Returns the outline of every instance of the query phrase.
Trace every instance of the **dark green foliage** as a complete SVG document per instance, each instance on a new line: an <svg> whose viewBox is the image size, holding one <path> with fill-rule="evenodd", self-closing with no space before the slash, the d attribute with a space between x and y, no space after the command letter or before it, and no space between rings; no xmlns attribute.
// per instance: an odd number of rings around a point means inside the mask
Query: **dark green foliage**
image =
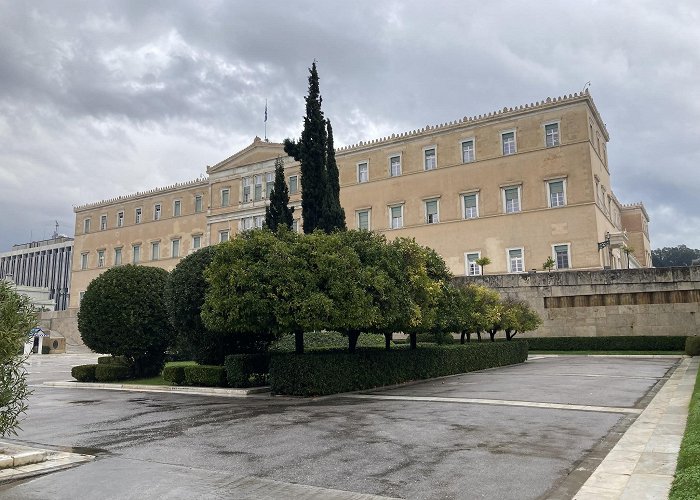
<svg viewBox="0 0 700 500"><path fill-rule="evenodd" d="M685 348L686 336L611 336L609 337L552 337L526 338L531 351L609 351L681 351Z"/></svg>
<svg viewBox="0 0 700 500"><path fill-rule="evenodd" d="M685 349L685 353L690 356L696 356L700 355L700 337L696 336L690 336L686 338Z"/></svg>
<svg viewBox="0 0 700 500"><path fill-rule="evenodd" d="M676 247L665 247L661 249L656 249L651 251L652 259L652 263L654 267L690 266L693 261L700 258L700 249L693 249L689 248L685 245L680 245Z"/></svg>
<svg viewBox="0 0 700 500"><path fill-rule="evenodd" d="M294 207L289 207L289 194L284 173L284 164L282 158L277 158L275 164L275 176L274 185L269 199L271 203L266 207L265 222L265 227L274 232L280 227L284 227L290 230L292 229Z"/></svg>
<svg viewBox="0 0 700 500"><path fill-rule="evenodd" d="M97 277L89 284L82 300L78 318L78 326L84 343L95 352L107 353L117 356L125 356L134 361L135 376L149 376L159 373L164 363L165 351L172 339L172 329L167 312L163 295L168 273L160 268L143 266L125 265L109 269Z"/></svg>
<svg viewBox="0 0 700 500"><path fill-rule="evenodd" d="M97 382L109 382L125 380L132 377L132 371L129 366L121 364L97 364L95 370L95 378Z"/></svg>
<svg viewBox="0 0 700 500"><path fill-rule="evenodd" d="M285 138L284 145L285 152L296 160L300 162L303 228L305 233L310 233L321 227L321 220L323 216L323 206L326 189L326 139L326 124L321 106L321 99L318 75L315 60L310 70L308 95L306 97L306 113L301 137L298 142Z"/></svg>
<svg viewBox="0 0 700 500"><path fill-rule="evenodd" d="M227 387L226 376L226 371L224 366L205 365L189 365L183 367L184 369L185 385L192 386L217 387Z"/></svg>
<svg viewBox="0 0 700 500"><path fill-rule="evenodd" d="M124 356L102 356L97 358L97 364L118 364L127 366L131 366L131 361Z"/></svg>
<svg viewBox="0 0 700 500"><path fill-rule="evenodd" d="M460 373L523 362L527 359L527 343L522 341L508 342L436 346L424 345L417 349L396 348L391 350L375 349L365 349L352 353L336 351L325 351L309 352L302 356L291 354L275 354L270 361L270 382L273 393L303 396L312 396L352 391Z"/></svg>
<svg viewBox="0 0 700 500"><path fill-rule="evenodd" d="M96 382L96 373L97 364L89 364L87 365L80 365L76 366L71 369L71 376L80 382Z"/></svg>
<svg viewBox="0 0 700 500"><path fill-rule="evenodd" d="M170 366L165 366L162 371L162 378L168 382L174 385L182 385L185 381L185 366Z"/></svg>
<svg viewBox="0 0 700 500"><path fill-rule="evenodd" d="M436 331L437 332L429 333L417 334L417 343L423 343L446 344L450 344L454 343L454 339L452 335L448 332Z"/></svg>
<svg viewBox="0 0 700 500"><path fill-rule="evenodd" d="M232 387L246 387L262 385L269 372L270 357L270 353L261 353L257 354L240 354L227 356L225 362L225 367L228 385Z"/></svg>
<svg viewBox="0 0 700 500"><path fill-rule="evenodd" d="M341 349L346 348L348 344L347 337L338 332L332 331L315 331L304 333L304 346L305 350L318 350ZM384 347L384 337L378 334L364 333L359 336L357 347ZM270 346L270 351L275 352L293 352L295 348L294 337L291 335L284 335Z"/></svg>
<svg viewBox="0 0 700 500"><path fill-rule="evenodd" d="M202 248L182 259L169 275L165 290L165 297L169 316L176 332L175 348L181 351L182 357L193 360L202 364L212 364L223 363L224 358L232 349L229 338L209 329L203 324L200 314L205 301L205 295L207 288L204 271L211 263L217 250L217 245Z"/></svg>
<svg viewBox="0 0 700 500"><path fill-rule="evenodd" d="M688 418L678 458L675 478L669 496L669 500L687 500L700 498L700 371L696 377L693 395L689 407Z"/></svg>
<svg viewBox="0 0 700 500"><path fill-rule="evenodd" d="M325 194L323 201L323 213L321 221L321 227L325 232L330 233L336 230L346 230L345 212L341 205L339 195L340 191L339 180L339 173L335 157L335 153L332 128L330 120L327 120L326 171L326 181L327 179Z"/></svg>

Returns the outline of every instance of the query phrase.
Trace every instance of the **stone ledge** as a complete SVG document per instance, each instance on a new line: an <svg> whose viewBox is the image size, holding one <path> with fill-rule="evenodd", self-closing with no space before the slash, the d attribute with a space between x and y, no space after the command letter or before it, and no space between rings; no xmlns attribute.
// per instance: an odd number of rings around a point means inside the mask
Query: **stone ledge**
<svg viewBox="0 0 700 500"><path fill-rule="evenodd" d="M152 386L132 384L121 384L89 383L81 382L66 381L62 382L44 382L43 386L63 388L72 388L127 391L138 392L170 393L196 395L202 395L230 397L244 397L250 395L270 392L270 386L257 387L243 389L225 388L195 387L153 385Z"/></svg>

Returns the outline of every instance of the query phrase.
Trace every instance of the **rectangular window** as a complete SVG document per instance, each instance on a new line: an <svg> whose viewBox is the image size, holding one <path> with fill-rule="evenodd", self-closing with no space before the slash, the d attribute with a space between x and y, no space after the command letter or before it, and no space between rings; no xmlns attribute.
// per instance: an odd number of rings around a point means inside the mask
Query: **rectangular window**
<svg viewBox="0 0 700 500"><path fill-rule="evenodd" d="M545 125L545 141L546 147L554 147L559 145L559 126L558 122L553 124L549 124Z"/></svg>
<svg viewBox="0 0 700 500"><path fill-rule="evenodd" d="M508 249L508 258L509 272L514 273L524 272L523 248L517 248L515 249Z"/></svg>
<svg viewBox="0 0 700 500"><path fill-rule="evenodd" d="M520 187L518 186L503 188L504 198L505 213L513 213L520 212L521 208L520 201Z"/></svg>
<svg viewBox="0 0 700 500"><path fill-rule="evenodd" d="M225 207L229 206L230 202L230 191L227 187L227 189L222 189L221 192L221 207Z"/></svg>
<svg viewBox="0 0 700 500"><path fill-rule="evenodd" d="M558 180L556 181L550 181L547 183L549 195L549 206L552 208L564 206L566 205L565 188L565 180Z"/></svg>
<svg viewBox="0 0 700 500"><path fill-rule="evenodd" d="M118 266L122 264L122 249L120 248L115 248L114 251L114 266Z"/></svg>
<svg viewBox="0 0 700 500"><path fill-rule="evenodd" d="M262 198L262 175L259 174L254 176L254 201L260 201Z"/></svg>
<svg viewBox="0 0 700 500"><path fill-rule="evenodd" d="M270 172L266 174L266 198L269 199L274 186L274 173Z"/></svg>
<svg viewBox="0 0 700 500"><path fill-rule="evenodd" d="M201 236L197 235L198 236L193 236L192 243L193 250L194 249L199 249L201 246Z"/></svg>
<svg viewBox="0 0 700 500"><path fill-rule="evenodd" d="M463 163L473 162L475 159L474 140L467 140L462 142L462 157Z"/></svg>
<svg viewBox="0 0 700 500"><path fill-rule="evenodd" d="M181 240L177 239L171 241L171 257L176 258L180 257L180 241Z"/></svg>
<svg viewBox="0 0 700 500"><path fill-rule="evenodd" d="M390 229L398 229L403 227L403 204L402 205L390 207Z"/></svg>
<svg viewBox="0 0 700 500"><path fill-rule="evenodd" d="M181 214L181 201L179 200L175 200L173 206L173 216L176 217L180 216Z"/></svg>
<svg viewBox="0 0 700 500"><path fill-rule="evenodd" d="M361 183L368 182L368 163L366 162L362 162L357 165L357 171L358 183Z"/></svg>
<svg viewBox="0 0 700 500"><path fill-rule="evenodd" d="M152 246L151 260L159 260L160 256L160 243L158 242L154 242L151 244Z"/></svg>
<svg viewBox="0 0 700 500"><path fill-rule="evenodd" d="M438 204L438 200L429 200L425 202L426 223L430 224L439 223Z"/></svg>
<svg viewBox="0 0 700 500"><path fill-rule="evenodd" d="M153 217L156 221L161 219L161 204L155 204L154 207L154 217Z"/></svg>
<svg viewBox="0 0 700 500"><path fill-rule="evenodd" d="M357 212L357 228L360 230L370 230L370 210L361 210Z"/></svg>
<svg viewBox="0 0 700 500"><path fill-rule="evenodd" d="M103 231L107 229L107 215L101 215L100 220L100 230Z"/></svg>
<svg viewBox="0 0 700 500"><path fill-rule="evenodd" d="M124 213L125 212L121 211L117 213L117 227L123 227L124 221Z"/></svg>
<svg viewBox="0 0 700 500"><path fill-rule="evenodd" d="M246 217L242 218L240 223L241 225L241 229L242 231L246 231L252 229L253 219L252 217Z"/></svg>
<svg viewBox="0 0 700 500"><path fill-rule="evenodd" d="M85 291L81 291L79 294L79 300L81 303L85 294Z"/></svg>
<svg viewBox="0 0 700 500"><path fill-rule="evenodd" d="M254 227L257 229L262 229L264 221L264 216L255 216L254 219Z"/></svg>
<svg viewBox="0 0 700 500"><path fill-rule="evenodd" d="M141 246L139 245L133 245L132 248L133 255L132 262L134 264L138 264L140 261L140 254Z"/></svg>
<svg viewBox="0 0 700 500"><path fill-rule="evenodd" d="M251 201L251 195L250 178L246 177L245 176L242 180L243 198L243 202L246 203Z"/></svg>
<svg viewBox="0 0 700 500"><path fill-rule="evenodd" d="M566 269L570 268L569 244L562 244L560 245L554 245L553 248L554 258L556 265L556 269Z"/></svg>
<svg viewBox="0 0 700 500"><path fill-rule="evenodd" d="M223 231L220 231L219 234L219 242L225 242L229 240L229 231L227 230Z"/></svg>
<svg viewBox="0 0 700 500"><path fill-rule="evenodd" d="M82 253L81 256L81 270L85 270L88 269L88 258L89 254L87 253Z"/></svg>
<svg viewBox="0 0 700 500"><path fill-rule="evenodd" d="M202 195L196 195L195 198L195 213L198 213L203 211L203 199Z"/></svg>
<svg viewBox="0 0 700 500"><path fill-rule="evenodd" d="M515 132L507 132L501 134L502 138L502 147L503 155L510 155L516 153L516 145Z"/></svg>
<svg viewBox="0 0 700 500"><path fill-rule="evenodd" d="M401 157L399 156L394 156L390 158L390 176L394 177L396 176L400 176L401 174Z"/></svg>
<svg viewBox="0 0 700 500"><path fill-rule="evenodd" d="M298 191L298 177L299 176L295 175L289 177L289 193L292 194L296 194Z"/></svg>
<svg viewBox="0 0 700 500"><path fill-rule="evenodd" d="M470 276L474 276L481 275L481 267L476 262L480 257L480 252L474 252L465 254L466 274Z"/></svg>
<svg viewBox="0 0 700 500"><path fill-rule="evenodd" d="M298 232L298 219L293 219L292 226L292 231L294 232Z"/></svg>
<svg viewBox="0 0 700 500"><path fill-rule="evenodd" d="M140 224L142 220L142 210L141 208L137 208L136 210L135 208L135 222L136 224Z"/></svg>
<svg viewBox="0 0 700 500"><path fill-rule="evenodd" d="M476 192L472 194L467 194L463 195L464 215L464 219L472 219L478 217L478 196Z"/></svg>
<svg viewBox="0 0 700 500"><path fill-rule="evenodd" d="M85 220L84 218L84 223L83 232L85 233L89 233L90 231L90 226L91 220L90 218L86 218Z"/></svg>
<svg viewBox="0 0 700 500"><path fill-rule="evenodd" d="M436 158L436 150L433 146L433 148L425 149L424 152L424 169L425 171L436 169L437 165Z"/></svg>
<svg viewBox="0 0 700 500"><path fill-rule="evenodd" d="M105 263L105 251L103 250L98 250L97 253L97 258L98 262L97 264L98 268L100 268L104 267Z"/></svg>

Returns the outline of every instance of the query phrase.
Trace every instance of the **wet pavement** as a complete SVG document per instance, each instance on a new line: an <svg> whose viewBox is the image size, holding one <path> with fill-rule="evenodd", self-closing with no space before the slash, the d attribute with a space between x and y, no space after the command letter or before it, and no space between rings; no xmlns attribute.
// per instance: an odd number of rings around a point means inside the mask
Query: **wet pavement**
<svg viewBox="0 0 700 500"><path fill-rule="evenodd" d="M523 364L382 390L366 391L362 397L343 395L310 400L259 395L236 399L202 395L150 394L36 386L17 442L96 455L96 460L75 468L0 487L0 498L36 499L67 498L362 498L351 493L403 498L542 498L578 489L672 371L678 359L561 357L538 358ZM71 357L48 356L32 368L31 381L67 380Z"/></svg>

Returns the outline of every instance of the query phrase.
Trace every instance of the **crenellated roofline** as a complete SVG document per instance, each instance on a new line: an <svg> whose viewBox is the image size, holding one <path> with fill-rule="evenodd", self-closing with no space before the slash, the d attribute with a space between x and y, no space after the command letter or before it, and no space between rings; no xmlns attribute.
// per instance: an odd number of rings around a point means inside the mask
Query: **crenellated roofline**
<svg viewBox="0 0 700 500"><path fill-rule="evenodd" d="M639 202L631 203L627 204L623 204L621 205L623 210L627 210L640 209L646 218L646 219L649 223L650 219L645 207L642 201Z"/></svg>
<svg viewBox="0 0 700 500"><path fill-rule="evenodd" d="M75 213L86 210L114 204L118 202L122 202L131 201L143 197L170 192L199 185L203 186L207 186L209 181L205 177L174 184L168 186L142 191L127 195L122 195L117 197L72 207Z"/></svg>
<svg viewBox="0 0 700 500"><path fill-rule="evenodd" d="M587 101L607 142L609 140L609 134L588 90L582 92L555 97L547 97L545 100L513 107L508 107L486 114L475 115L471 117L466 116L460 119L436 125L427 125L426 127L366 141L361 141L354 144L336 148L337 153L349 153L386 144L402 141L409 137L418 137L435 133L437 131L443 131L451 129L457 129L466 126L480 125L495 120L513 117L527 113L554 108L563 104Z"/></svg>

